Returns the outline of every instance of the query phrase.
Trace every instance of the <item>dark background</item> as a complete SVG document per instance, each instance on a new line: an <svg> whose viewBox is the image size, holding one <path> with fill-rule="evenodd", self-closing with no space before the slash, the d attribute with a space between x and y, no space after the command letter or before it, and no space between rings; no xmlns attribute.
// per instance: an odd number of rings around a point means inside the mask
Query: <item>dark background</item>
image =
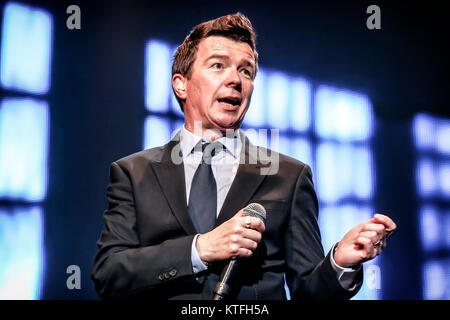
<svg viewBox="0 0 450 320"><path fill-rule="evenodd" d="M411 121L415 113L422 111L442 117L450 117L448 102L449 84L448 14L437 0L413 4L398 1L380 2L354 1L159 1L75 1L22 1L48 10L53 16L54 28L51 88L45 98L49 102L51 119L50 124L49 185L44 207L46 264L42 299L89 299L97 297L89 276L90 267L103 223L102 214L107 205L105 196L110 162L142 149L144 119L147 114L144 98L144 54L146 42L151 38L160 38L179 44L195 24L223 15L240 11L249 17L257 32L257 46L260 56L260 63L266 67L301 75L313 81L319 81L367 94L372 102L377 124L373 140L373 150L377 172L374 204L378 212L387 212L400 226L383 254L383 299L422 299L421 267L424 256L420 248L417 212L419 205L415 184L415 154L411 131ZM81 266L82 275L81 290L68 290L66 286L66 267L73 264ZM67 30L66 25L66 7L76 3L81 9L81 30ZM366 25L366 7L376 3L381 9L381 30L367 30Z"/></svg>

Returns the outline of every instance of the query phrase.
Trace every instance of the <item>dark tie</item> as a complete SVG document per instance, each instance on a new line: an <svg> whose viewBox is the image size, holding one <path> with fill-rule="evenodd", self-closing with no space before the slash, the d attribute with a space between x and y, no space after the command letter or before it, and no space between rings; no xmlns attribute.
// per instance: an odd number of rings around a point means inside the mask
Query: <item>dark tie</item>
<svg viewBox="0 0 450 320"><path fill-rule="evenodd" d="M223 145L219 143L209 144L211 143L202 144L202 160L194 175L191 186L188 206L188 210L192 221L198 233L205 233L211 231L214 226L216 218L217 202L217 190L216 181L213 174L211 166L211 159L214 155L216 150L223 147Z"/></svg>

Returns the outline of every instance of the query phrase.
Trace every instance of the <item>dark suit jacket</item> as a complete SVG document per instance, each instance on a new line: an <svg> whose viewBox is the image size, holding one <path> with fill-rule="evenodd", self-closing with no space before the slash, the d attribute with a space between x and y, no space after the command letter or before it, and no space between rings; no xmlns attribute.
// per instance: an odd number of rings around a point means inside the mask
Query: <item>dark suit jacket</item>
<svg viewBox="0 0 450 320"><path fill-rule="evenodd" d="M171 154L178 142L176 137L166 145L136 153L112 163L110 170L111 182L107 190L109 206L104 213L105 225L98 243L99 250L92 266L91 275L98 293L103 298L124 298L135 297L165 299L210 299L225 262L214 263L206 271L194 275L191 260L191 245L196 232L188 214L183 163L176 165L171 159ZM248 151L253 147L246 138L242 137L244 142L241 156L247 160L240 164L237 173L216 221L216 227L235 215L240 209L253 202L261 203L267 211L266 228L261 242L252 258L241 259L240 281L232 296L237 299L286 299L284 287L284 275L292 298L325 299L347 299L356 294L362 284L362 271L357 275L358 284L353 292L343 289L338 282L336 273L332 267L329 255L324 257L318 224L318 203L312 181L312 175L309 166L289 157L279 154L279 166L264 162ZM275 168L270 174L261 174L262 169ZM259 148L263 153L268 150Z"/></svg>

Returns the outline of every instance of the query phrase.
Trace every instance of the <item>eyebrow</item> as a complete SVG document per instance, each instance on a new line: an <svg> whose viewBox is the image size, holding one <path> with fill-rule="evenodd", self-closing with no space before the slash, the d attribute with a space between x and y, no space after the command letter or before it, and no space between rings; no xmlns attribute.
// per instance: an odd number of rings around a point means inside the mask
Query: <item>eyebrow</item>
<svg viewBox="0 0 450 320"><path fill-rule="evenodd" d="M204 61L207 62L213 59L219 59L230 60L230 59L228 55L218 54L214 54L210 56ZM248 65L254 68L255 66L255 65L251 60L247 59L245 59L243 63L243 65Z"/></svg>
<svg viewBox="0 0 450 320"><path fill-rule="evenodd" d="M223 59L228 60L230 59L229 56L220 54L214 54L210 56L205 60L205 62L213 59Z"/></svg>

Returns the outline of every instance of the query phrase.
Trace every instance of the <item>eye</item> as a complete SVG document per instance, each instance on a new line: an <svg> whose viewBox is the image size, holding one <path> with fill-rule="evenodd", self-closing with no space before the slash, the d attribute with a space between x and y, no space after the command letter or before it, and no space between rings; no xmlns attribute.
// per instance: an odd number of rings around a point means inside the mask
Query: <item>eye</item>
<svg viewBox="0 0 450 320"><path fill-rule="evenodd" d="M212 66L213 69L217 69L218 70L222 68L222 64L220 63L214 63Z"/></svg>
<svg viewBox="0 0 450 320"><path fill-rule="evenodd" d="M251 78L252 76L252 72L248 69L241 69L241 72L245 74L246 75Z"/></svg>

